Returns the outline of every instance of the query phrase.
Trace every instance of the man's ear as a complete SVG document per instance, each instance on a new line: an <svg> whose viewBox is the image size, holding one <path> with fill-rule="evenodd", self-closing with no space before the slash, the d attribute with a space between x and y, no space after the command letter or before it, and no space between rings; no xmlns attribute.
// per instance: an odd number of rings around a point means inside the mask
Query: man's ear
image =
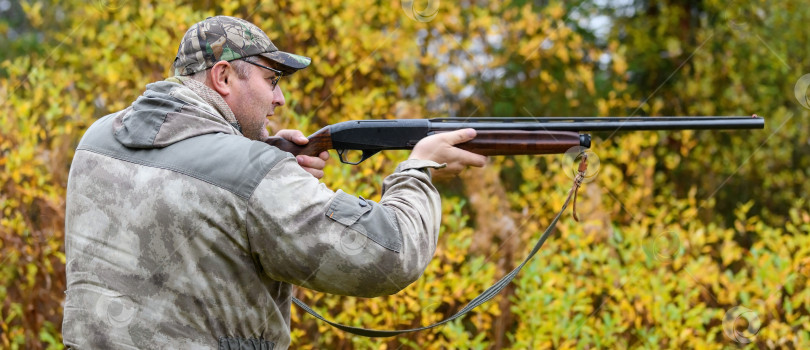
<svg viewBox="0 0 810 350"><path fill-rule="evenodd" d="M230 94L232 80L236 79L235 73L233 67L228 62L223 60L216 63L210 70L210 87L224 97Z"/></svg>

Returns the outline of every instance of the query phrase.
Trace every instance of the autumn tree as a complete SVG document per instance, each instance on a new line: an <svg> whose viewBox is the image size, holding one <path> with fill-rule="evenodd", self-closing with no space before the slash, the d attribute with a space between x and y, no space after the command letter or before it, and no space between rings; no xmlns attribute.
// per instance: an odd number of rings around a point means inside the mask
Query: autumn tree
<svg viewBox="0 0 810 350"><path fill-rule="evenodd" d="M0 204L0 348L61 348L61 306L65 291L64 196L72 154L82 134L97 118L130 105L148 83L168 77L179 39L190 25L210 15L240 16L264 28L279 48L313 57L313 66L281 81L288 102L271 125L313 132L324 125L352 119L374 118L719 115L763 115L765 131L636 132L594 133L592 166L579 198L580 224L565 215L555 234L504 293L463 318L436 329L393 338L371 339L344 334L294 308L292 331L295 348L690 348L723 348L753 342L749 347L804 347L807 343L810 209L808 203L808 110L807 21L810 11L799 2L690 1L581 1L425 2L189 1L174 3L135 0L0 1L0 167ZM442 234L436 257L420 280L394 296L371 299L332 296L298 288L295 294L338 322L372 328L407 328L428 325L452 314L520 262L562 204L571 185L573 160L565 155L492 157L487 167L438 186L443 194ZM323 180L327 185L378 200L380 180L406 157L406 152L386 152L352 168L332 161ZM742 317L750 323L753 333L734 322Z"/></svg>

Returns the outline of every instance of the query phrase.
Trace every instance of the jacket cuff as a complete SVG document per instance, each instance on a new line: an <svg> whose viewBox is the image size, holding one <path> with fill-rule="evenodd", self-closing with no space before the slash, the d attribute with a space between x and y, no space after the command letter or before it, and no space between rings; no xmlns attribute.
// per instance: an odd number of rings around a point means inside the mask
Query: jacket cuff
<svg viewBox="0 0 810 350"><path fill-rule="evenodd" d="M448 165L445 163L440 164L436 162L428 160L413 159L409 159L400 163L395 170L394 173L404 172L408 170L414 169L422 171L429 175L430 173L426 168L431 168L438 169L443 168Z"/></svg>

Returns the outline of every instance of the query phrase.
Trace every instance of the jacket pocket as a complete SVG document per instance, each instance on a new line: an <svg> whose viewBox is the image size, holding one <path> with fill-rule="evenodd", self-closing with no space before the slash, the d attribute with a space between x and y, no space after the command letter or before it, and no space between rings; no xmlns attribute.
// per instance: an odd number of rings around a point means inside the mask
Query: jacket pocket
<svg viewBox="0 0 810 350"><path fill-rule="evenodd" d="M381 246L389 250L400 253L402 245L402 235L395 214L388 209L372 201L368 201L360 197L354 197L340 190L338 190L325 215L331 219L347 227L360 233Z"/></svg>

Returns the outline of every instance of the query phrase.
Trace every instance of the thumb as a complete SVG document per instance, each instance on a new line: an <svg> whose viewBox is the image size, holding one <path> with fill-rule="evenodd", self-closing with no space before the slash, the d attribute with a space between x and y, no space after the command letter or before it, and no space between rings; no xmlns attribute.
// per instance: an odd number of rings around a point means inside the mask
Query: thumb
<svg viewBox="0 0 810 350"><path fill-rule="evenodd" d="M463 143L471 140L475 138L476 134L476 130L471 128L462 129L447 133L445 139L447 141L452 145Z"/></svg>
<svg viewBox="0 0 810 350"><path fill-rule="evenodd" d="M281 137L285 139L293 142L299 145L303 145L309 142L308 140L303 134L300 130L288 129L283 129L276 133L276 136Z"/></svg>
<svg viewBox="0 0 810 350"><path fill-rule="evenodd" d="M303 134L300 130L291 130L290 129L289 134L292 140L299 144L306 143L308 140Z"/></svg>
<svg viewBox="0 0 810 350"><path fill-rule="evenodd" d="M308 138L300 131L296 130L296 135L294 135L294 137L296 141L299 145L305 144L309 142Z"/></svg>

